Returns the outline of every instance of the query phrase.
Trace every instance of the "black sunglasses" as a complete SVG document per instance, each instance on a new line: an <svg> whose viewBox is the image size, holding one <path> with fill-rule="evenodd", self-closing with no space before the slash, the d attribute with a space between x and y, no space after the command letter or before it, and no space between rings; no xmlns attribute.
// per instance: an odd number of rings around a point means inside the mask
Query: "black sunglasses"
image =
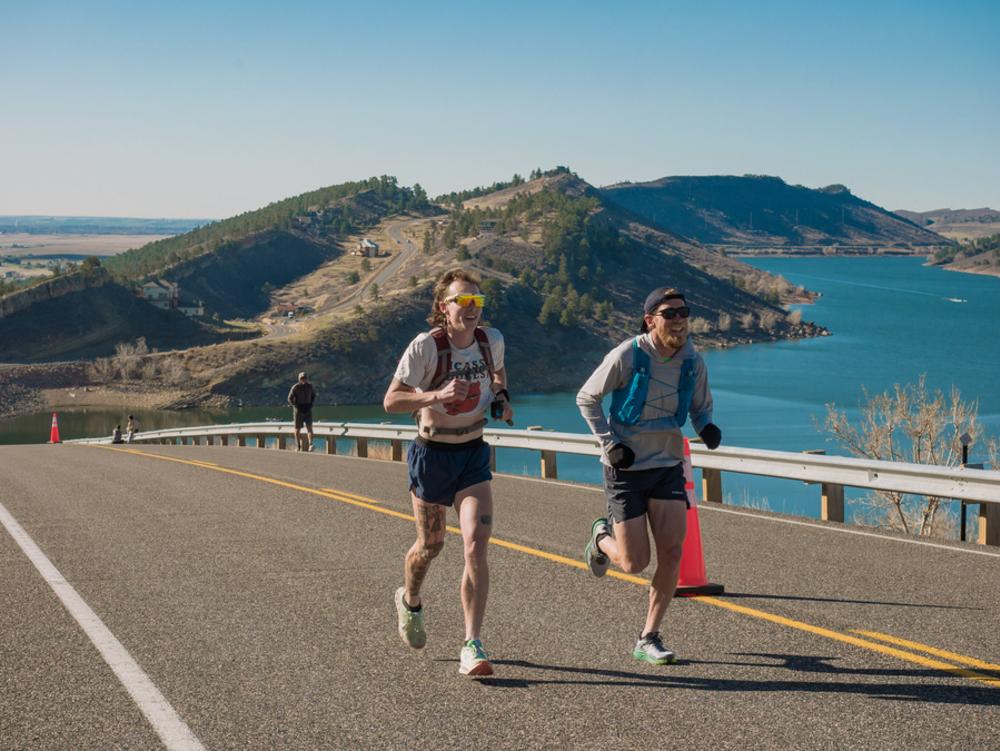
<svg viewBox="0 0 1000 751"><path fill-rule="evenodd" d="M656 315L661 316L668 320L671 320L678 316L683 319L689 318L691 311L689 307L685 306L680 307L670 307L652 314L650 315Z"/></svg>

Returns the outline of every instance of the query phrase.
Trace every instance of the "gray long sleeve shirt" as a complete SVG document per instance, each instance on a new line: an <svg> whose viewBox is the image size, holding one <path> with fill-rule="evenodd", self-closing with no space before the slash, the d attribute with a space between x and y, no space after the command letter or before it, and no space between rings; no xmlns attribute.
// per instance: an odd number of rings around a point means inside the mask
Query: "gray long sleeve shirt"
<svg viewBox="0 0 1000 751"><path fill-rule="evenodd" d="M639 424L628 426L606 416L602 404L604 396L631 383L633 371L632 338L612 349L577 394L576 402L591 431L598 437L604 450L601 462L608 464L606 453L615 443L626 443L635 454L635 462L628 470L636 470L674 466L683 461L683 435L672 419L678 408L678 389L682 362L686 359L695 359L695 386L689 412L695 432L700 431L712 420L713 403L705 364L689 339L680 350L666 362L662 362L652 341L651 334L639 335L639 345L650 357L650 375L648 393Z"/></svg>

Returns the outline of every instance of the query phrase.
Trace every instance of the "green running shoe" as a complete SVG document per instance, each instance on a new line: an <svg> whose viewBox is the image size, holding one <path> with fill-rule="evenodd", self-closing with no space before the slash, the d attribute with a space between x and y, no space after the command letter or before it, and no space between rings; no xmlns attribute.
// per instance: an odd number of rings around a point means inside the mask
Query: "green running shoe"
<svg viewBox="0 0 1000 751"><path fill-rule="evenodd" d="M584 559L595 577L603 577L606 573L609 566L609 559L599 548L597 544L599 537L612 534L612 528L606 518L602 517L594 521L592 525L591 537L585 548Z"/></svg>
<svg viewBox="0 0 1000 751"><path fill-rule="evenodd" d="M658 632L654 632L642 637L638 640L633 650L632 656L637 660L648 662L652 664L659 665L672 664L676 662L676 654L664 647Z"/></svg>
<svg viewBox="0 0 1000 751"><path fill-rule="evenodd" d="M423 611L411 611L404 603L405 587L399 587L395 594L395 602L398 619L398 631L401 638L408 646L417 649L423 648L426 643L426 636L423 623Z"/></svg>
<svg viewBox="0 0 1000 751"><path fill-rule="evenodd" d="M480 639L471 639L466 641L460 653L460 665L459 670L460 674L472 677L485 677L493 674L493 669Z"/></svg>

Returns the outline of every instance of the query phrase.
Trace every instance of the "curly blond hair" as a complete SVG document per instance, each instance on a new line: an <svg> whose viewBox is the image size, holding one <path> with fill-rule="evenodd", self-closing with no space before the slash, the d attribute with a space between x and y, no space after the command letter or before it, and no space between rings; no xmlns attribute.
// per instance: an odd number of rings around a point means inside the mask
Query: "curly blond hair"
<svg viewBox="0 0 1000 751"><path fill-rule="evenodd" d="M455 281L464 281L476 285L481 292L481 280L476 274L461 267L457 267L447 271L439 277L435 285L431 312L426 321L433 327L446 328L446 318L439 308L439 303L443 301L450 285Z"/></svg>

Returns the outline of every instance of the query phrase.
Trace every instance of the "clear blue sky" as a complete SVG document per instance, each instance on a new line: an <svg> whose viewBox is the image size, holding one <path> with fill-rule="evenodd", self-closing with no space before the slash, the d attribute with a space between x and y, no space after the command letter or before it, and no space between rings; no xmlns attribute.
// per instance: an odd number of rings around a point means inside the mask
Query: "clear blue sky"
<svg viewBox="0 0 1000 751"><path fill-rule="evenodd" d="M433 195L565 163L593 185L674 175L766 173L814 188L836 182L889 209L1000 207L1000 3L994 2L603 2L281 2L59 3L0 0L0 214L224 217L317 187L388 172L405 184L419 182Z"/></svg>

